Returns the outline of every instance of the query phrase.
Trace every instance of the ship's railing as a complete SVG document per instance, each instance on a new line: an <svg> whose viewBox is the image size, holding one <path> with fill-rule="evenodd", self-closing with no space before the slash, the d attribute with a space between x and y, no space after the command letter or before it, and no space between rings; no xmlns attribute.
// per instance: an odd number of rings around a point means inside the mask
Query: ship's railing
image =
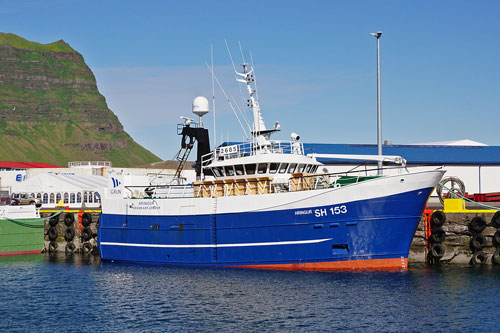
<svg viewBox="0 0 500 333"><path fill-rule="evenodd" d="M205 166L209 164L213 161L227 160L236 158L266 154L289 154L304 155L304 148L302 142L294 141L280 141L271 141L271 143L266 145L262 145L250 142L232 145L221 146L217 148L212 152L203 156L202 157L202 165Z"/></svg>
<svg viewBox="0 0 500 333"><path fill-rule="evenodd" d="M131 198L167 198L165 199L174 198L190 198L194 197L194 188L192 184L186 185L169 185L147 186L124 186L131 194Z"/></svg>
<svg viewBox="0 0 500 333"><path fill-rule="evenodd" d="M79 167L112 167L112 162L110 161L70 161L72 162L68 162L68 168Z"/></svg>

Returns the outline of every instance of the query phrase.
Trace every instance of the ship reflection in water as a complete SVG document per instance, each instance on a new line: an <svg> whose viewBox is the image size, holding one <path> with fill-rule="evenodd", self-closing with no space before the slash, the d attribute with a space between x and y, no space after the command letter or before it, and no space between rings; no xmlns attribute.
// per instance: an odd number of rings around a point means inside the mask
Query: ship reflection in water
<svg viewBox="0 0 500 333"><path fill-rule="evenodd" d="M439 267L411 266L407 272L338 272L334 273L269 271L238 269L187 268L171 266L100 263L98 256L60 255L21 256L0 258L1 331L50 331L58 329L84 331L217 331L333 331L337 330L404 331L461 331L472 328L481 331L490 330L498 321L494 309L499 305L500 293L498 287L500 270L496 267L445 266Z"/></svg>

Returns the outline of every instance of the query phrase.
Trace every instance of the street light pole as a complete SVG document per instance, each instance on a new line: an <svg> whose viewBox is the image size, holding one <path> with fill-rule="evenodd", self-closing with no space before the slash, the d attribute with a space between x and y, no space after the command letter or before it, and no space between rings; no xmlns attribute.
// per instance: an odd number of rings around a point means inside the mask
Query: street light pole
<svg viewBox="0 0 500 333"><path fill-rule="evenodd" d="M377 38L377 142L378 156L382 155L382 135L381 114L381 110L380 77L380 38L383 32L379 31L376 33L371 33L369 34ZM382 165L383 167L382 161L378 161L377 166L378 164L378 175L382 175Z"/></svg>

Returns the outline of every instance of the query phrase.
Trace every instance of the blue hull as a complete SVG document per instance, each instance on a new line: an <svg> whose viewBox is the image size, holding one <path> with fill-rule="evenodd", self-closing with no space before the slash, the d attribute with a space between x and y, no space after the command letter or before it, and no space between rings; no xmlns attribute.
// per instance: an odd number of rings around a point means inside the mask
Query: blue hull
<svg viewBox="0 0 500 333"><path fill-rule="evenodd" d="M309 263L316 267L351 267L335 263L352 262L356 268L356 261L374 261L374 267L405 266L410 246L432 187L404 193L373 199L326 206L287 210L208 215L172 216L162 216L101 214L99 228L99 247L102 260L109 260L184 265L225 266L245 266L263 268L285 268L296 269L307 268Z"/></svg>

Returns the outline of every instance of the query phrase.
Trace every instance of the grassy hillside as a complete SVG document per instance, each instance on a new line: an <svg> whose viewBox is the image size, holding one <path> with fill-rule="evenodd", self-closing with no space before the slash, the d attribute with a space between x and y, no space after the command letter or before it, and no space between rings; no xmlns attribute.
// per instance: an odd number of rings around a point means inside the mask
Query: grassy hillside
<svg viewBox="0 0 500 333"><path fill-rule="evenodd" d="M159 158L135 142L124 130L118 119L108 107L103 96L98 92L94 75L84 61L83 57L63 41L46 44L31 42L12 34L0 33L0 135L2 142L0 146L0 160L15 161L40 162L66 166L68 161L81 160L111 160L115 166L134 166L159 161Z"/></svg>

